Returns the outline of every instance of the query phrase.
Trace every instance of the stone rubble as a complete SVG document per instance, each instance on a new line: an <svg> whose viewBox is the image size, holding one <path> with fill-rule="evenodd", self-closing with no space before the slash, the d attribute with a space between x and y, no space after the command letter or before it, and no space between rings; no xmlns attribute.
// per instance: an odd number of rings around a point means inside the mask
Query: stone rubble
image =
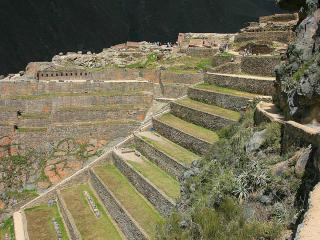
<svg viewBox="0 0 320 240"><path fill-rule="evenodd" d="M82 192L84 193L85 197L86 197L90 207L93 212L97 218L100 218L101 215L99 210L96 205L93 199L87 191Z"/></svg>
<svg viewBox="0 0 320 240"><path fill-rule="evenodd" d="M54 219L53 217L52 222L54 226L55 232L56 230L57 238L58 240L62 240L63 238L63 237L59 224L55 218Z"/></svg>

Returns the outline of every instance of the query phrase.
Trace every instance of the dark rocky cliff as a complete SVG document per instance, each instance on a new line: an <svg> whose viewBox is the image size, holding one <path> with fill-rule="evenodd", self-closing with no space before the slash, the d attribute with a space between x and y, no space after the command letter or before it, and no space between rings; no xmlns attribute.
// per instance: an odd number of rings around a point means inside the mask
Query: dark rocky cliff
<svg viewBox="0 0 320 240"><path fill-rule="evenodd" d="M247 21L255 20L258 16L270 14L279 11L274 4L274 0L196 0L165 0L161 1L155 0L100 0L80 1L70 0L66 1L60 0L44 0L40 1L28 0L0 1L0 28L1 32L0 49L0 74L19 71L30 61L50 60L53 55L59 52L86 50L99 51L105 47L128 40L169 41L175 41L178 32L235 32Z"/></svg>
<svg viewBox="0 0 320 240"><path fill-rule="evenodd" d="M307 123L320 123L320 53L320 10L318 0L297 0L293 1L285 0L279 0L280 6L289 9L300 10L301 20L300 25L296 27L297 38L295 42L289 46L284 63L277 70L277 80L276 85L277 91L274 97L276 103L283 111L288 119L293 119L300 122Z"/></svg>

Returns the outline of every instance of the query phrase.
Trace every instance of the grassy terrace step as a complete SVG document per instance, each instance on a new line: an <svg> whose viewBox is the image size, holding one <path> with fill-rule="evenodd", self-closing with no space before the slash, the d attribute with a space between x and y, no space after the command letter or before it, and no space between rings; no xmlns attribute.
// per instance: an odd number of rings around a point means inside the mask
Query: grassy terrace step
<svg viewBox="0 0 320 240"><path fill-rule="evenodd" d="M185 98L171 103L171 113L176 116L186 121L191 122L195 124L212 130L216 130L224 127L238 121L240 118L241 114L238 112L230 110L213 105L206 104L198 101L195 101L189 98Z"/></svg>
<svg viewBox="0 0 320 240"><path fill-rule="evenodd" d="M61 216L60 215L57 205L47 206L49 205L42 205L27 209L26 208L25 212L27 223L27 229L30 240L47 240L58 239L58 237L53 224L52 220L54 217L59 225L62 234L63 240L69 239Z"/></svg>
<svg viewBox="0 0 320 240"><path fill-rule="evenodd" d="M204 78L204 82L209 84L213 84L221 87L225 87L253 93L256 93L266 95L272 95L274 92L274 85L275 77L265 77L249 75L239 74L231 74L211 73L207 73Z"/></svg>
<svg viewBox="0 0 320 240"><path fill-rule="evenodd" d="M155 235L155 226L159 223L163 221L163 219L160 214L155 209L131 184L128 179L123 176L117 168L113 165L98 166L94 170L104 183L107 186L117 199L130 214L145 232L153 239Z"/></svg>
<svg viewBox="0 0 320 240"><path fill-rule="evenodd" d="M188 134L197 138L205 141L209 143L213 143L217 141L218 139L218 135L214 132L207 129L194 124L183 120L171 114L165 114L160 117L156 119L174 128L182 131Z"/></svg>
<svg viewBox="0 0 320 240"><path fill-rule="evenodd" d="M186 98L176 101L176 103L193 109L207 113L214 115L221 116L221 117L235 121L237 121L240 119L241 115L239 112L219 107L214 105L208 104L193 100L189 98Z"/></svg>
<svg viewBox="0 0 320 240"><path fill-rule="evenodd" d="M96 197L94 193L91 189L87 184L82 184L60 191L66 204L68 209L73 217L76 225L83 239L122 239L121 235L109 216ZM86 197L83 192L87 191L93 199L101 215L98 219L94 214L89 205Z"/></svg>
<svg viewBox="0 0 320 240"><path fill-rule="evenodd" d="M133 169L141 174L158 188L164 192L167 196L173 199L177 199L180 194L180 186L177 180L176 180L171 176L156 165L147 159L143 156L138 157L133 151L128 153L120 153L122 158L133 167Z"/></svg>
<svg viewBox="0 0 320 240"><path fill-rule="evenodd" d="M253 99L259 96L258 94L255 94L247 92L237 90L228 88L222 87L212 84L205 83L201 83L199 84L194 86L194 88L202 90L204 90L217 93L229 95L246 98L249 99Z"/></svg>
<svg viewBox="0 0 320 240"><path fill-rule="evenodd" d="M138 136L151 145L155 148L158 149L166 154L170 157L186 166L190 166L193 161L199 159L200 157L194 153L169 140L163 137L158 134L151 132L143 132L138 134Z"/></svg>
<svg viewBox="0 0 320 240"><path fill-rule="evenodd" d="M195 153L202 155L207 153L211 145L218 140L218 135L213 131L183 120L171 114L165 114L153 120L153 127L158 133L179 145L190 150Z"/></svg>
<svg viewBox="0 0 320 240"><path fill-rule="evenodd" d="M206 83L202 83L191 87L188 90L188 97L194 100L216 105L220 107L230 109L236 111L240 111L246 108L251 101L256 98L265 98L265 96L236 90L222 87Z"/></svg>

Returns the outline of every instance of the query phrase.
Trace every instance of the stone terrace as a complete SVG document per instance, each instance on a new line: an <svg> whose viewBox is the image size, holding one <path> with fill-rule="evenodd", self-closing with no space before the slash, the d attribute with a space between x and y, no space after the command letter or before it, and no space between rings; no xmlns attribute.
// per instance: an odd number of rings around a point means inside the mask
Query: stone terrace
<svg viewBox="0 0 320 240"><path fill-rule="evenodd" d="M152 120L152 125L146 125L125 143L118 146L106 157L106 163L98 163L93 168L88 168L89 172L81 180L93 196L97 196L97 202L103 206L101 210L111 219L108 226L118 230L128 239L154 239L155 230L154 226L163 221L163 217L167 216L175 206L175 202L179 196L179 179L195 160L199 159L218 139L217 130L238 121L243 110L256 98L266 98L272 91L273 78L235 75L224 75L212 73L207 73L204 78L205 82L189 87L188 95L170 103L170 111L156 116ZM93 212L80 218L78 211L71 210L76 206L68 204L66 192L76 194L69 187L78 188L75 184L69 183L58 193L48 197L59 201L61 215L70 236L75 236L79 234L83 237L94 232L94 225L89 225L85 233L82 229L83 224L91 218L96 218ZM44 204L48 199L44 197L24 207L22 213L34 205ZM263 90L257 86L263 86Z"/></svg>
<svg viewBox="0 0 320 240"><path fill-rule="evenodd" d="M187 95L170 103L170 110L165 110L156 115L132 135L86 167L48 191L44 194L22 207L20 211L15 213L16 233L24 232L25 236L17 239L38 239L33 237L30 227L36 227L31 220L25 217L28 212L52 202L57 202L58 210L57 219L63 219L58 223L60 229L66 229L66 234L72 239L79 239L94 236L94 239L103 239L109 233L115 238L138 239L155 239L155 226L163 220L175 206L179 193L179 180L186 170L207 152L211 145L219 140L217 130L237 122L248 105L258 99L271 100L270 96L273 92L273 78L270 73L271 68L259 73L244 71L250 63L244 64L238 68L228 68L233 61L227 63L228 73L213 71L204 75L204 81L188 87ZM89 192L102 215L104 219L97 219L83 195L84 190ZM256 116L261 121L272 118L258 106ZM256 39L268 37L270 33L262 32L255 32L258 36L249 36ZM97 225L109 230L107 234L97 230ZM49 219L48 213L39 214L45 219ZM270 56L266 56L267 61L264 56L260 62L269 61ZM309 223L305 225L313 228L313 224ZM52 237L47 232L46 238ZM285 34L281 36L288 40ZM318 139L318 132L314 137ZM288 131L289 137L292 132ZM47 221L48 225L53 224ZM248 56L253 58L257 56Z"/></svg>

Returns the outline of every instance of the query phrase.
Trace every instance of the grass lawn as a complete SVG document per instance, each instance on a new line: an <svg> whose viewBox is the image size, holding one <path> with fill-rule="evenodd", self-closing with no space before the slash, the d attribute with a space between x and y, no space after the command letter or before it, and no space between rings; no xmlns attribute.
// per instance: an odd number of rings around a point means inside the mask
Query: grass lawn
<svg viewBox="0 0 320 240"><path fill-rule="evenodd" d="M194 86L197 89L201 89L210 91L220 93L237 96L251 99L255 98L260 95L245 92L236 90L228 88L221 87L211 84L205 83L201 83Z"/></svg>
<svg viewBox="0 0 320 240"><path fill-rule="evenodd" d="M9 218L3 222L3 224L0 228L0 240L5 240L5 236L7 235L12 239L14 239L14 227L13 218L11 217Z"/></svg>
<svg viewBox="0 0 320 240"><path fill-rule="evenodd" d="M173 72L180 73L196 73L200 70L204 70L208 68L212 67L212 62L211 58L206 58L191 56L185 56L183 57L168 59L160 61L161 65L163 65L168 66L168 70Z"/></svg>
<svg viewBox="0 0 320 240"><path fill-rule="evenodd" d="M172 177L156 165L150 161L146 159L143 159L145 160L141 162L133 161L128 161L131 166L137 171L152 182L155 185L170 197L173 199L177 199L180 195L180 186L178 182Z"/></svg>
<svg viewBox="0 0 320 240"><path fill-rule="evenodd" d="M185 121L171 114L164 114L159 118L157 119L164 123L182 131L191 135L197 138L201 139L210 143L214 143L214 142L218 141L218 135L214 132L202 127Z"/></svg>
<svg viewBox="0 0 320 240"><path fill-rule="evenodd" d="M57 205L50 206L46 205L43 205L25 210L25 213L27 221L27 227L28 233L30 240L48 240L57 239L57 235L53 224L52 219L55 218L59 225L64 240L68 240L68 237L62 218L59 213Z"/></svg>
<svg viewBox="0 0 320 240"><path fill-rule="evenodd" d="M155 238L155 228L157 224L162 222L164 220L161 216L151 204L132 186L127 178L121 174L119 170L113 165L109 165L104 166L95 168L96 172L102 180L108 187L113 193L118 200L146 232L152 239Z"/></svg>
<svg viewBox="0 0 320 240"><path fill-rule="evenodd" d="M81 184L64 190L61 192L64 199L67 205L67 207L74 219L77 227L83 239L92 239L96 240L111 239L113 240L122 239L120 234L103 207L97 199L90 187L86 184ZM100 212L101 216L100 218L97 218L92 211L84 194L83 191L87 191L93 199L96 205Z"/></svg>
<svg viewBox="0 0 320 240"><path fill-rule="evenodd" d="M222 108L214 105L206 104L201 102L195 101L189 98L184 98L186 99L178 100L177 103L187 107L193 108L193 109L209 113L209 114L218 115L235 121L239 121L241 114L238 112Z"/></svg>
<svg viewBox="0 0 320 240"><path fill-rule="evenodd" d="M179 145L174 143L163 137L159 136L155 136L151 138L146 135L142 134L141 133L141 138L148 143L157 149L165 153L179 162L185 164L185 165L189 165L195 160L199 159L200 157L192 152L184 148ZM151 131L150 134L152 134Z"/></svg>

